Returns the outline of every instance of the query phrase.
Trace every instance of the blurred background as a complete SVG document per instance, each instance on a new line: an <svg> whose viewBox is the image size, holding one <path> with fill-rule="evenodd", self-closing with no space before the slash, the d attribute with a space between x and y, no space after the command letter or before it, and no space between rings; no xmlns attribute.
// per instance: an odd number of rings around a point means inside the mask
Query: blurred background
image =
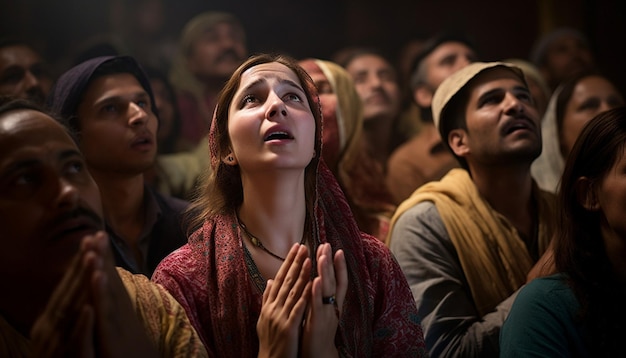
<svg viewBox="0 0 626 358"><path fill-rule="evenodd" d="M482 60L494 60L515 57L527 59L534 43L538 37L557 27L566 26L576 28L588 36L599 66L626 94L626 72L624 68L626 49L626 2L622 0L539 0L514 1L492 0L463 1L451 0L323 0L313 1L267 0L2 0L0 7L0 35L23 38L36 45L57 72L62 71L72 63L72 56L94 38L111 33L134 40L129 42L139 47L169 41L174 44L182 27L195 14L208 10L221 10L231 12L240 18L246 30L250 52L271 51L285 52L297 58L314 57L329 59L341 48L358 45L374 46L383 50L400 65L401 55L409 43L418 44L424 39L443 30L462 31L476 42Z"/></svg>

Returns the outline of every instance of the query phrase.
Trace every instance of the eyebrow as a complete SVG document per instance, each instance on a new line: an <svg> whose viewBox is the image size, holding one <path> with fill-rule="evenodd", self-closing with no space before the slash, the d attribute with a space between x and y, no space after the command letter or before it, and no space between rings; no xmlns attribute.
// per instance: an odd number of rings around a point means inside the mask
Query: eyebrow
<svg viewBox="0 0 626 358"><path fill-rule="evenodd" d="M241 89L241 93L249 92L251 90L255 87L256 87L266 82L266 78L260 78ZM287 84L287 85L296 89L304 92L304 89L299 85L293 81L288 79L281 79L279 78L278 80L280 84Z"/></svg>
<svg viewBox="0 0 626 358"><path fill-rule="evenodd" d="M122 101L129 97L132 97L133 101L135 99L150 99L150 97L146 91L142 90L131 94L129 96L123 95L115 95L97 99L93 104L94 108L102 104L110 103L113 102Z"/></svg>
<svg viewBox="0 0 626 358"><path fill-rule="evenodd" d="M503 91L503 89L499 87L500 88L495 88L484 93L479 96L479 99L486 97L499 92ZM530 94L530 91L524 86L518 85L513 87L514 92L515 91L521 91Z"/></svg>
<svg viewBox="0 0 626 358"><path fill-rule="evenodd" d="M42 162L38 159L30 159L20 160L10 163L3 171L0 176L4 176L9 175L14 172L27 168L33 167ZM76 149L69 149L61 151L57 156L57 159L60 161L66 160L70 158L75 157L83 159L81 152Z"/></svg>

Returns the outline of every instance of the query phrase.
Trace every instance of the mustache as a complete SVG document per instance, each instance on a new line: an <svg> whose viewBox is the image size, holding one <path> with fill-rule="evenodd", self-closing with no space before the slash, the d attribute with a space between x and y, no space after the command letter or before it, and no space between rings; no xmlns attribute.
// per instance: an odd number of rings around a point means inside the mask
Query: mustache
<svg viewBox="0 0 626 358"><path fill-rule="evenodd" d="M33 88L26 91L26 95L27 99L41 105L43 105L45 101L46 97L42 89L38 88Z"/></svg>
<svg viewBox="0 0 626 358"><path fill-rule="evenodd" d="M66 212L60 215L54 219L52 223L53 227L61 224L65 221L81 217L86 217L90 221L92 221L93 225L99 229L104 229L104 219L92 210L84 207L80 207L70 211Z"/></svg>

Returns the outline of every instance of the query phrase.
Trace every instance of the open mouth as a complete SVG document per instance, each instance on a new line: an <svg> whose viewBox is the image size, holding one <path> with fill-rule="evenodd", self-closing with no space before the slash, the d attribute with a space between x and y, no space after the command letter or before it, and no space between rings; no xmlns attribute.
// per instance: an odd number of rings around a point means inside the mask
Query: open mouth
<svg viewBox="0 0 626 358"><path fill-rule="evenodd" d="M508 135L516 131L521 130L535 131L535 127L531 120L525 117L521 118L517 118L511 121L510 122L504 129L504 133Z"/></svg>
<svg viewBox="0 0 626 358"><path fill-rule="evenodd" d="M271 133L264 138L264 141L281 140L290 140L295 138L292 135L287 132L281 131L277 131Z"/></svg>

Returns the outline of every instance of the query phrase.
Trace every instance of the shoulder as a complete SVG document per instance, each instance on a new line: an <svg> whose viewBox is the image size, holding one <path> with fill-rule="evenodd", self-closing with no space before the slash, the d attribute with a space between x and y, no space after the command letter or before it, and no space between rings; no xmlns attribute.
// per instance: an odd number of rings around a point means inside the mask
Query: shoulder
<svg viewBox="0 0 626 358"><path fill-rule="evenodd" d="M402 237L404 232L405 233L409 232L415 234L421 233L428 231L445 232L445 227L435 204L430 201L423 201L409 208L399 216L394 226L393 227L391 235L393 236L392 245L396 238L397 237Z"/></svg>
<svg viewBox="0 0 626 358"><path fill-rule="evenodd" d="M179 302L160 284L150 281L146 276L139 274L133 274L121 268L117 268L118 272L127 291L138 316L142 321L148 334L157 345L159 351L166 356L192 356L205 357L206 353L204 346L190 322L186 312Z"/></svg>
<svg viewBox="0 0 626 358"><path fill-rule="evenodd" d="M537 278L533 280L521 289L515 301L514 306L526 305L539 306L550 309L553 303L559 302L561 307L573 308L578 305L576 298L571 288L566 281L566 277L562 274L556 274L550 276Z"/></svg>
<svg viewBox="0 0 626 358"><path fill-rule="evenodd" d="M562 323L567 322L571 322L579 308L578 302L572 290L567 283L564 275L560 274L556 274L551 276L538 278L521 288L511 308L507 321L511 326L522 325L533 325L539 322L544 325L554 325L557 321Z"/></svg>
<svg viewBox="0 0 626 358"><path fill-rule="evenodd" d="M190 204L189 202L178 198L167 195L162 194L152 188L149 188L149 191L153 196L162 210L170 210L179 213L185 211Z"/></svg>

